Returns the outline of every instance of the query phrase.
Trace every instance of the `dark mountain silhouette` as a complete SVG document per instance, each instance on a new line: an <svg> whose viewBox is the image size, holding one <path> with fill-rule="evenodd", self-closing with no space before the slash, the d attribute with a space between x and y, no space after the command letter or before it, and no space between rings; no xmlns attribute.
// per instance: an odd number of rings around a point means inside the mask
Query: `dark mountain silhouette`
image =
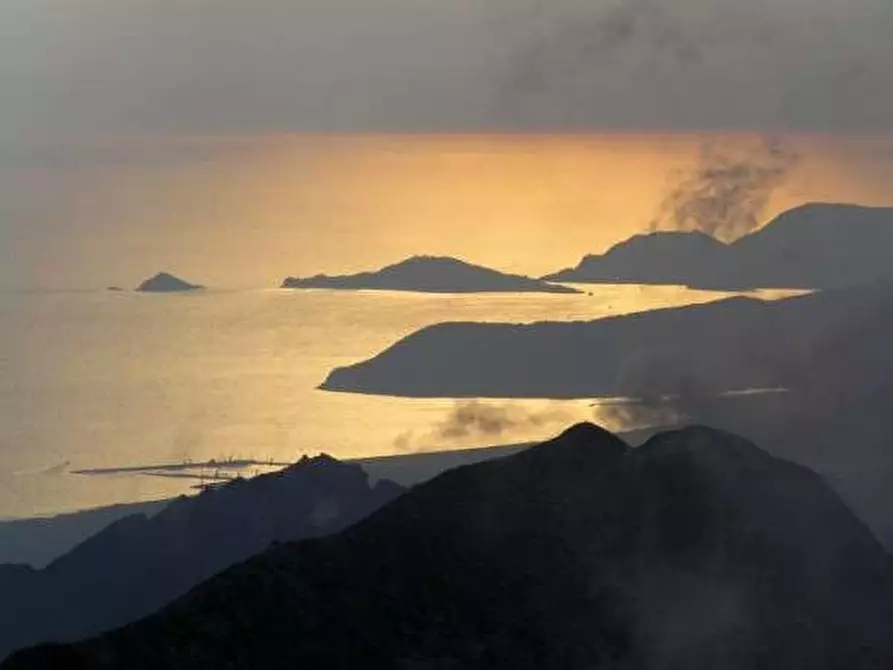
<svg viewBox="0 0 893 670"><path fill-rule="evenodd" d="M166 506L170 500L115 505L44 517L0 521L0 564L19 563L41 567L70 550L82 541L117 520L135 514L154 515Z"/></svg>
<svg viewBox="0 0 893 670"><path fill-rule="evenodd" d="M379 477L387 479L407 487L422 483L450 469L515 454L530 447L532 443L526 443L463 449L410 453L358 459L354 462L361 466L373 478Z"/></svg>
<svg viewBox="0 0 893 670"><path fill-rule="evenodd" d="M770 456L749 442L724 432L698 427L658 435L637 450L593 425L584 424L518 455L456 469L410 491L368 519L335 536L277 547L212 579L157 615L94 640L70 646L48 646L15 654L3 669L80 668L455 668L658 670L665 668L780 669L883 668L893 664L893 561L819 476L804 468Z"/></svg>
<svg viewBox="0 0 893 670"><path fill-rule="evenodd" d="M0 565L11 563L27 564L36 567L42 567L70 550L114 521L136 514L155 515L173 500L168 499L150 503L128 503L43 518L32 518L0 522ZM406 488L424 482L449 469L513 454L530 447L532 443L517 444L396 454L348 460L343 462L360 466L369 476L371 482L386 478ZM621 434L624 439L632 444L638 444L651 435L654 431L634 431Z"/></svg>
<svg viewBox="0 0 893 670"><path fill-rule="evenodd" d="M370 360L333 370L320 387L326 390L415 397L483 397L578 398L675 393L682 379L697 379L706 391L717 392L750 388L772 388L787 382L780 348L795 345L802 328L793 329L804 307L823 302L825 298L809 296L774 303L745 298L733 298L703 305L666 309L583 322L548 322L532 324L446 323L426 327L402 339ZM741 357L754 356L754 366L740 365ZM827 321L837 318L829 312Z"/></svg>
<svg viewBox="0 0 893 670"><path fill-rule="evenodd" d="M152 516L171 503L173 498L159 501L126 503L51 516L0 521L0 565L12 563L25 564L40 568L69 551L88 538L119 519L137 514ZM386 479L407 487L423 482L448 469L511 454L530 446L530 443L452 450L409 453L345 460L345 463L358 465L368 474L371 481ZM103 469L111 476L122 473L166 471L170 468L181 469L187 466L181 463Z"/></svg>
<svg viewBox="0 0 893 670"><path fill-rule="evenodd" d="M506 274L449 257L415 256L376 271L342 276L319 275L308 278L290 277L284 280L282 287L295 289L306 288L347 289L351 290L366 289L408 291L441 293L515 292L579 293L578 289L552 284L525 276Z"/></svg>
<svg viewBox="0 0 893 670"><path fill-rule="evenodd" d="M359 466L344 464L325 456L304 460L277 473L234 482L207 490L196 497L177 499L151 518L135 514L116 521L40 571L23 566L0 566L0 658L17 648L41 642L73 640L113 628L153 612L217 572L266 549L272 543L328 534L345 528L397 496L403 488L384 479L370 488L366 474Z"/></svg>
<svg viewBox="0 0 893 670"><path fill-rule="evenodd" d="M629 282L651 284L684 284L702 288L743 289L758 287L801 288L825 288L842 287L874 281L892 275L886 250L893 246L893 208L826 203L810 203L784 212L759 230L726 245L699 232L656 233L636 236L613 247L606 254L586 256L577 267L544 276L545 280L585 283Z"/></svg>
<svg viewBox="0 0 893 670"><path fill-rule="evenodd" d="M791 387L799 382L797 375L824 362L814 360L813 347L830 332L843 328L857 316L893 312L893 283L879 282L870 285L822 292L776 301L737 297L699 305L664 309L585 322L547 322L531 324L443 323L418 330L369 360L333 370L320 387L327 390L418 397L494 397L575 398L625 396L637 397L681 393L693 388L703 393L720 393L745 389ZM884 324L876 321L866 336L884 342L888 332L873 332Z"/></svg>
<svg viewBox="0 0 893 670"><path fill-rule="evenodd" d="M204 286L193 284L165 272L161 272L141 283L136 290L142 292L178 292L200 290L205 288Z"/></svg>
<svg viewBox="0 0 893 670"><path fill-rule="evenodd" d="M850 506L871 526L886 545L893 550L893 450L890 439L890 404L893 397L893 285L875 284L860 291L853 289L838 292L833 297L841 316L835 320L801 327L798 347L781 346L791 393L729 402L719 402L703 394L691 393L676 402L687 417L737 431L756 440L777 455L798 461L818 471L839 491ZM742 358L738 365L749 365L748 358Z"/></svg>
<svg viewBox="0 0 893 670"><path fill-rule="evenodd" d="M893 282L877 282L865 286L831 290L776 302L741 298L582 323L504 324L443 324L416 332L369 361L333 371L322 387L340 390L413 396L520 397L573 397L628 396L639 400L612 413L623 426L682 419L722 427L756 440L773 453L811 467L823 475L889 547L893 548L893 449L890 444L889 408L893 392ZM760 388L786 388L789 392L742 397L720 397L721 392Z"/></svg>
<svg viewBox="0 0 893 670"><path fill-rule="evenodd" d="M634 236L615 245L602 255L586 255L575 268L570 268L542 277L546 281L589 283L631 283L686 284L691 282L693 268L703 267L715 258L725 257L728 249L724 243L702 232L655 232Z"/></svg>
<svg viewBox="0 0 893 670"><path fill-rule="evenodd" d="M723 287L762 286L821 288L842 287L870 282L893 275L886 249L893 247L893 208L813 203L783 213L761 229L734 242L729 248L731 255L719 263L708 266L706 275L699 283Z"/></svg>

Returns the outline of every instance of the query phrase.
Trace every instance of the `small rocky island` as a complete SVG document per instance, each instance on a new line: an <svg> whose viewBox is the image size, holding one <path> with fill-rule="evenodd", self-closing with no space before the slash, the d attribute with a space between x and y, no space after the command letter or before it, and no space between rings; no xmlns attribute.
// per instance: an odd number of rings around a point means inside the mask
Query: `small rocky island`
<svg viewBox="0 0 893 670"><path fill-rule="evenodd" d="M165 272L161 272L141 283L136 289L136 291L143 292L182 292L200 290L204 289L204 286L191 283Z"/></svg>
<svg viewBox="0 0 893 670"><path fill-rule="evenodd" d="M508 274L449 257L427 256L415 256L376 271L340 276L317 275L309 278L287 277L282 284L282 288L297 289L315 288L349 290L383 290L437 293L533 292L552 293L581 293L577 289L525 276Z"/></svg>

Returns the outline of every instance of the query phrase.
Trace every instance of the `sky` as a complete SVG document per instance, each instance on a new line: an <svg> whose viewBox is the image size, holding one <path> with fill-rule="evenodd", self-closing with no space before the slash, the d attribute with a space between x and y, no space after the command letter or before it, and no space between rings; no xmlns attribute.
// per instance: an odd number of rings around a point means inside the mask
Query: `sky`
<svg viewBox="0 0 893 670"><path fill-rule="evenodd" d="M886 0L573 0L291 0L5 0L0 7L0 79L4 92L3 134L11 136L79 131L105 134L236 133L303 131L416 131L592 128L703 129L783 128L801 130L888 129L893 120L893 5Z"/></svg>
<svg viewBox="0 0 893 670"><path fill-rule="evenodd" d="M886 0L637 0L327 0L323 2L257 0L4 0L0 8L0 287L51 287L134 282L163 267L213 284L262 286L286 274L345 271L396 260L412 252L452 253L507 269L536 273L552 270L648 226L674 172L693 163L708 134L731 151L758 132L786 138L803 160L770 201L766 215L802 200L829 199L886 204L893 152L893 5Z"/></svg>

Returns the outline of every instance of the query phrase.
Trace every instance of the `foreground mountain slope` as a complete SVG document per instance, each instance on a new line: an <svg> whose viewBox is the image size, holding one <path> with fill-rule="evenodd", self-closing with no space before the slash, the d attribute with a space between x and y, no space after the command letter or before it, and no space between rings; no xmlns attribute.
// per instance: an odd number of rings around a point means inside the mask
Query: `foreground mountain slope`
<svg viewBox="0 0 893 670"><path fill-rule="evenodd" d="M312 288L355 290L365 289L449 293L510 292L580 293L577 289L553 284L526 276L507 274L449 257L425 256L415 256L376 271L350 275L336 276L319 275L308 278L289 277L284 280L282 287L291 289Z"/></svg>
<svg viewBox="0 0 893 670"><path fill-rule="evenodd" d="M0 566L0 658L17 648L49 640L73 640L104 631L152 613L217 572L268 548L271 543L329 534L345 528L400 494L404 489L387 481L370 488L363 469L322 456L302 461L278 473L236 481L191 498L181 497L150 518L138 513L115 522L40 571L23 566Z"/></svg>
<svg viewBox="0 0 893 670"><path fill-rule="evenodd" d="M118 504L51 516L0 521L0 565L11 563L25 564L40 568L72 549L85 539L95 534L113 522L134 514L154 515L169 504L170 500Z"/></svg>
<svg viewBox="0 0 893 670"><path fill-rule="evenodd" d="M707 423L751 438L775 455L806 465L824 476L873 530L893 549L893 451L890 447L890 400L893 396L893 282L885 281L772 302L741 298L581 323L503 324L446 323L417 331L370 360L334 370L323 385L325 389L409 396L528 397L635 397L640 403L602 415L620 425L651 425L681 416L689 422ZM788 392L729 397L721 392L781 388Z"/></svg>
<svg viewBox="0 0 893 670"><path fill-rule="evenodd" d="M549 442L511 457L460 468L416 488L340 535L278 547L209 581L160 614L103 637L72 646L49 646L16 654L2 668L422 668L703 669L882 668L893 664L893 564L874 538L814 472L770 456L741 438L702 427L660 434L635 451L598 427L583 423Z"/></svg>

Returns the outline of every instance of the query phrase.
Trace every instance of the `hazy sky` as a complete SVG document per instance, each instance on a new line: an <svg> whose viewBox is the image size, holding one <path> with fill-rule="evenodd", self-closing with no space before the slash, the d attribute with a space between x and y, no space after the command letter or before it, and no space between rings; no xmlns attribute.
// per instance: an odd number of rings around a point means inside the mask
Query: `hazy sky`
<svg viewBox="0 0 893 670"><path fill-rule="evenodd" d="M576 262L583 253L601 250L621 238L648 229L673 172L695 164L703 135L637 133L581 136L408 135L282 136L98 142L50 152L0 205L17 207L30 225L17 227L0 274L8 286L100 288L107 284L132 285L161 268L213 286L275 286L286 275L359 270L392 262L414 253L452 254L494 267L528 273L544 273ZM797 135L788 141L802 158L770 202L766 214L809 200L836 200L893 205L889 185L893 180L892 141L883 137L847 138ZM722 135L721 146L754 145L753 137Z"/></svg>
<svg viewBox="0 0 893 670"><path fill-rule="evenodd" d="M352 269L416 251L462 253L474 260L532 272L545 271L647 226L671 170L691 161L700 140L693 133L711 130L795 133L804 158L794 181L772 201L775 208L805 199L884 201L893 165L893 144L877 137L893 135L893 3L884 0L392 0L2 0L0 18L0 285L58 285L132 281L162 266L209 281L264 282L285 272ZM598 139L481 139L494 132L596 132ZM430 133L477 133L445 144ZM317 142L307 136L320 131L337 135ZM429 133L424 137L392 139L406 132ZM392 133L358 138L355 133Z"/></svg>
<svg viewBox="0 0 893 670"><path fill-rule="evenodd" d="M236 132L315 130L475 130L512 127L730 128L780 126L796 129L889 129L893 121L893 7L888 0L593 0L242 0L4 0L0 5L0 74L4 103L2 124L6 133L88 131L103 133Z"/></svg>

